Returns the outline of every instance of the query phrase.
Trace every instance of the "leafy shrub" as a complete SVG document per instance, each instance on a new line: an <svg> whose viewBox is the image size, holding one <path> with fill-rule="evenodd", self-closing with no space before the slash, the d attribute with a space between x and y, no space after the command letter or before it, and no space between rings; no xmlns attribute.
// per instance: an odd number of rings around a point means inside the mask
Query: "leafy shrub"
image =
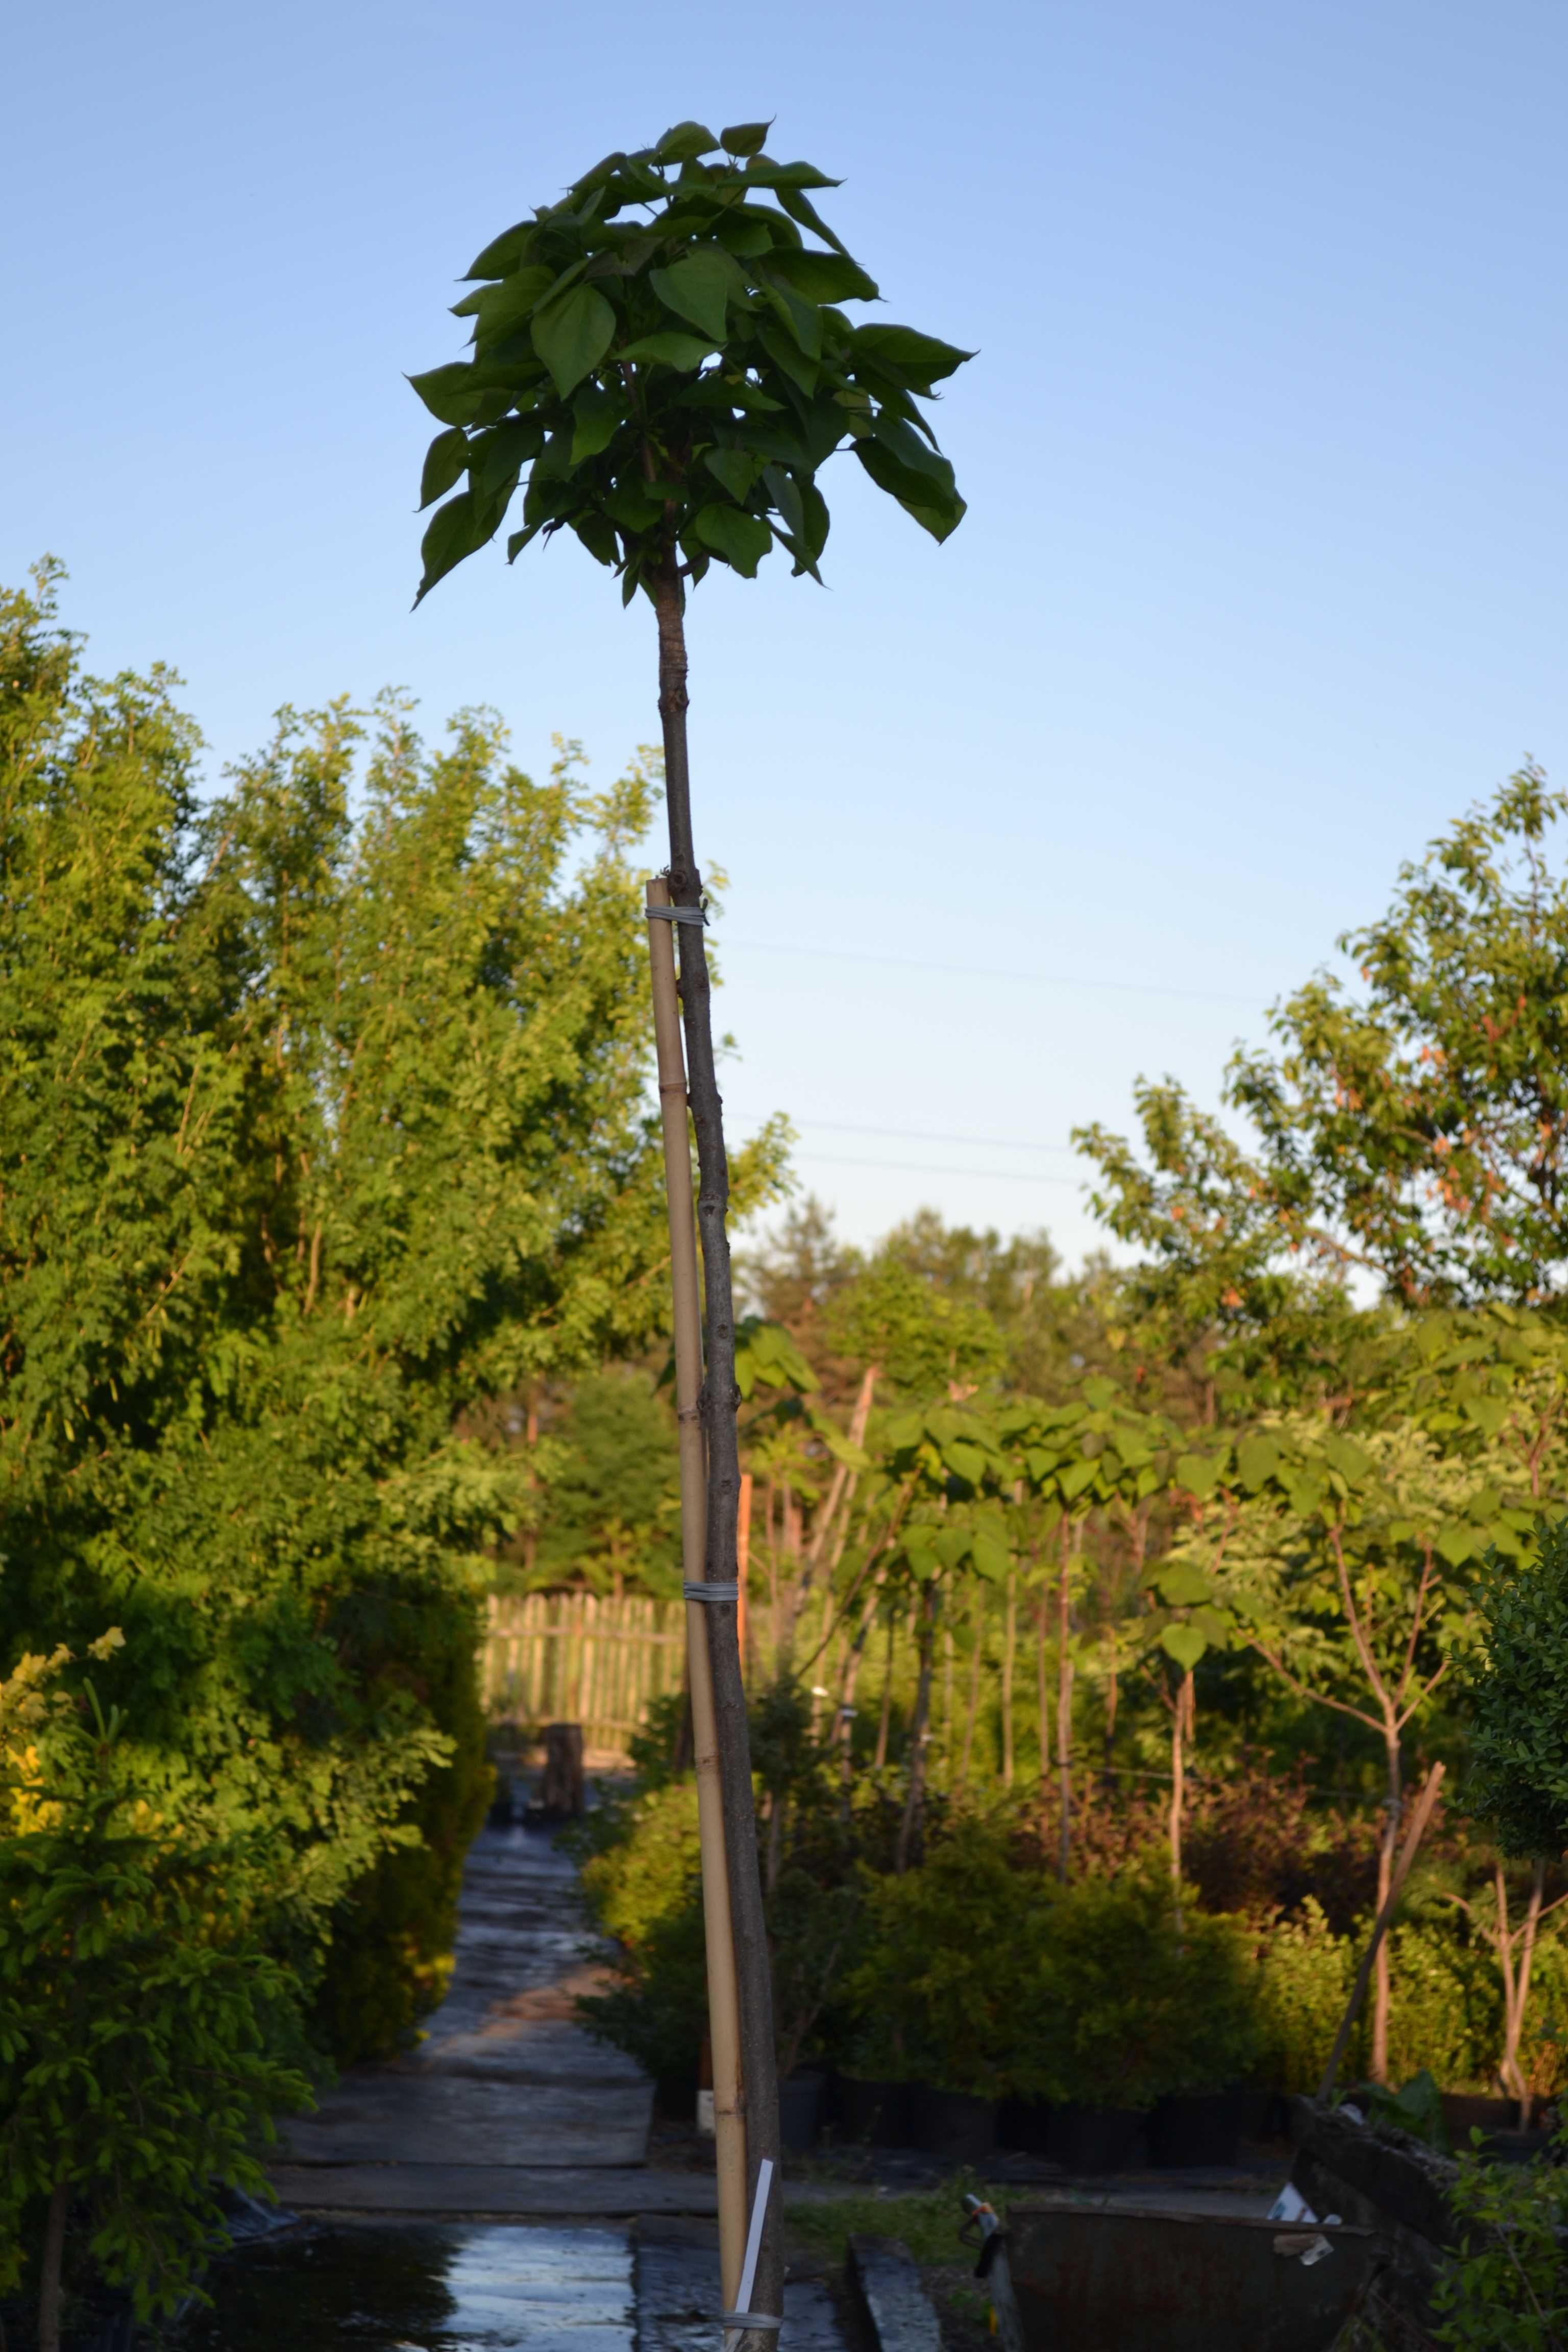
<svg viewBox="0 0 1568 2352"><path fill-rule="evenodd" d="M1049 1906L1034 1984L1017 2019L1021 2033L1010 2086L1026 2094L1110 2108L1146 2109L1165 2095L1219 2088L1247 2074L1258 2055L1250 1935L1242 1922L1205 1914L1188 1902L1179 1916L1169 1879L1150 1868L1111 1880L1083 1879L1060 1891Z"/></svg>
<svg viewBox="0 0 1568 2352"><path fill-rule="evenodd" d="M0 1686L0 2293L18 2284L29 2243L42 2243L40 2305L58 2303L63 2221L83 2209L91 2257L109 2280L130 2289L141 2316L171 2311L193 2288L223 2225L216 2190L224 2183L267 2194L258 2146L271 2137L271 2111L308 2103L300 1979L268 1949L269 1893L288 1861L266 1843L231 1833L212 1802L187 1790L171 1809L164 1790L139 1783L117 1713L104 1716L92 1685L60 1687L72 1658L62 1647L48 1660L29 1656ZM100 1664L120 1645L117 1630L93 1647ZM52 2204L58 2227L44 2233L44 2214Z"/></svg>
<svg viewBox="0 0 1568 2352"><path fill-rule="evenodd" d="M1440 2316L1436 2340L1458 2352L1564 2352L1568 2345L1568 2264L1564 2263L1563 2233L1568 2227L1568 2173L1558 2164L1531 2163L1519 2168L1491 2164L1472 2154L1461 2157L1449 2203L1460 2226L1459 2243L1437 2282L1433 2302ZM1558 2156L1566 2153L1560 2137Z"/></svg>
<svg viewBox="0 0 1568 2352"><path fill-rule="evenodd" d="M1568 1522L1567 1518L1537 1523L1534 1555L1517 1565L1489 1554L1488 1573L1478 1596L1486 1658L1473 1687L1475 1772L1468 1797L1472 1811L1493 1825L1505 1852L1526 1857L1561 1853L1568 1844Z"/></svg>
<svg viewBox="0 0 1568 2352"><path fill-rule="evenodd" d="M580 1998L577 2014L593 2033L630 2053L653 2076L665 2106L689 2105L694 2094L698 2054L709 2024L696 1786L693 1778L662 1781L626 1803L605 1810L579 1844L590 1849L581 1869L584 1886L598 1924L621 1945L620 1980L607 1990Z"/></svg>
<svg viewBox="0 0 1568 2352"><path fill-rule="evenodd" d="M995 1835L974 1824L961 1827L930 1852L924 1864L901 1876L867 1877L865 1937L868 1948L847 1989L859 2027L853 2047L855 2071L871 2079L921 2079L952 2091L994 2097L1010 2088L1028 2005L1037 1999L1041 1953L1057 1892L1047 1880L1015 1868Z"/></svg>
<svg viewBox="0 0 1568 2352"><path fill-rule="evenodd" d="M1321 1905L1310 1895L1295 1916L1277 1921L1265 1935L1258 1949L1256 1996L1259 2038L1258 2068L1262 2080L1270 2086L1290 2094L1316 2091L1353 1982L1357 1957L1349 1939L1334 1934ZM1362 2042L1352 2041L1350 2063L1352 2069L1363 2062Z"/></svg>
<svg viewBox="0 0 1568 2352"><path fill-rule="evenodd" d="M1479 1943L1468 1944L1447 1924L1417 1922L1396 1927L1389 1933L1392 1991L1389 2042L1390 2078L1398 2083L1425 2068L1449 2089L1489 2084L1501 2048L1503 2029L1499 1973L1493 1955Z"/></svg>
<svg viewBox="0 0 1568 2352"><path fill-rule="evenodd" d="M449 1980L464 1861L491 1799L494 1775L485 1753L486 1729L478 1681L478 1608L455 1595L435 1606L424 1597L384 1604L377 1620L378 1657L362 1662L367 1682L385 1693L412 1685L451 1742L448 1760L435 1767L403 1809L403 1824L418 1841L392 1848L358 1881L335 1915L314 2011L316 2035L339 2067L389 2053L408 2043L420 2018L439 2004Z"/></svg>
<svg viewBox="0 0 1568 2352"><path fill-rule="evenodd" d="M686 1907L701 1874L695 1780L689 1776L644 1791L613 1817L609 1842L583 1864L582 1883L599 1924L635 1957L646 1948L655 1927Z"/></svg>

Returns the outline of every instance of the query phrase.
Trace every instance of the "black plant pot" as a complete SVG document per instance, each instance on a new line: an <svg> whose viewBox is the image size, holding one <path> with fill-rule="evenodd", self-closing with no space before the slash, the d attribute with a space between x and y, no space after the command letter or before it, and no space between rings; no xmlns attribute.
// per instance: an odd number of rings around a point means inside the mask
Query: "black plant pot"
<svg viewBox="0 0 1568 2352"><path fill-rule="evenodd" d="M890 2147L909 2147L908 2114L910 2085L905 2083L840 2076L837 2083L837 2120L842 2137L847 2142Z"/></svg>
<svg viewBox="0 0 1568 2352"><path fill-rule="evenodd" d="M779 2084L780 2133L783 2153L796 2156L807 2154L815 2146L821 2127L826 2104L826 2082L823 2073L804 2069L783 2078Z"/></svg>
<svg viewBox="0 0 1568 2352"><path fill-rule="evenodd" d="M1442 2112L1450 2144L1458 2150L1468 2151L1472 2128L1479 2128L1485 2134L1517 2132L1519 2126L1518 2100L1447 2093L1441 2095Z"/></svg>
<svg viewBox="0 0 1568 2352"><path fill-rule="evenodd" d="M1052 2106L1047 2150L1051 2159L1076 2172L1094 2175L1119 2172L1136 2161L1146 2147L1145 2116L1137 2111L1100 2109L1073 2103Z"/></svg>
<svg viewBox="0 0 1568 2352"><path fill-rule="evenodd" d="M907 2085L906 2123L913 2147L956 2163L981 2164L995 2153L997 2143L996 2103L977 2096L952 2092L921 2083Z"/></svg>
<svg viewBox="0 0 1568 2352"><path fill-rule="evenodd" d="M997 2114L997 2137L1003 2149L1045 2158L1047 2154L1051 2105L1046 2101L1010 2096L1000 2103Z"/></svg>
<svg viewBox="0 0 1568 2352"><path fill-rule="evenodd" d="M1233 2092L1172 2095L1158 2102L1149 2120L1149 2159L1155 2168L1231 2167L1237 2161L1241 2113L1241 2097Z"/></svg>

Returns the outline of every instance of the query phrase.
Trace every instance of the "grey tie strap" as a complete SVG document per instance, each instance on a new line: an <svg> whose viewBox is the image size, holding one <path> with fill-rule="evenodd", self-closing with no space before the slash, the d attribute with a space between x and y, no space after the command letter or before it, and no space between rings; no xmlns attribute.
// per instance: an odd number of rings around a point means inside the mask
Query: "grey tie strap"
<svg viewBox="0 0 1568 2352"><path fill-rule="evenodd" d="M660 919L705 927L707 920L705 912L700 906L647 906L644 911L648 919Z"/></svg>
<svg viewBox="0 0 1568 2352"><path fill-rule="evenodd" d="M765 2330L776 2331L782 2327L783 2320L779 2315L750 2312L725 2312L721 2315L721 2324L725 2328Z"/></svg>
<svg viewBox="0 0 1568 2352"><path fill-rule="evenodd" d="M720 1603L739 1601L739 1580L683 1580L682 1590L684 1598L690 1601Z"/></svg>

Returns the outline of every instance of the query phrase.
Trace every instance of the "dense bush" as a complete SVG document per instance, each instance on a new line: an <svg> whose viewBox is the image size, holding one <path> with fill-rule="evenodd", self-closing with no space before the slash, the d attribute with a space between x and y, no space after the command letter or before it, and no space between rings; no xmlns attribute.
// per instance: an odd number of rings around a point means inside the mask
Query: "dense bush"
<svg viewBox="0 0 1568 2352"><path fill-rule="evenodd" d="M1051 1883L1018 1869L987 1824L966 1824L931 1849L923 1865L900 1875L867 1875L862 1957L846 1990L854 2028L845 2054L852 2071L870 2079L921 2079L952 2091L994 2097L1015 2087L1019 2051L1029 2043L1033 2008L1042 1997L1041 1958L1049 1943L1051 1914L1058 1907Z"/></svg>
<svg viewBox="0 0 1568 2352"><path fill-rule="evenodd" d="M1242 1922L1203 1913L1189 1902L1178 1911L1169 1880L1152 1864L1113 1880L1083 1879L1061 1890L1049 1909L1036 1989L1015 2065L1013 2087L1036 2095L1110 2108L1145 2109L1167 2095L1220 2088L1247 2075L1255 2062L1258 2045L1250 1937Z"/></svg>

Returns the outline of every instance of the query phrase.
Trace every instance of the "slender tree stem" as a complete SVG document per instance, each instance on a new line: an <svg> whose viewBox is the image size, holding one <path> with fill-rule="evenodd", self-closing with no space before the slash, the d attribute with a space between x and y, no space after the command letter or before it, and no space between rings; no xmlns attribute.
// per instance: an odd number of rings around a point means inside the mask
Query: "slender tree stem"
<svg viewBox="0 0 1568 2352"><path fill-rule="evenodd" d="M40 2273L38 2309L38 2352L59 2352L63 2256L69 2197L68 2184L62 2179L53 2187L47 2208Z"/></svg>
<svg viewBox="0 0 1568 2352"><path fill-rule="evenodd" d="M747 1716L738 1643L737 1610L731 1601L707 1607L741 2014L742 2071L751 2197L754 2202L759 2163L771 2158L774 2169L751 2307L774 2315L782 2311L783 2251L777 2084L770 1960L759 1867ZM713 1582L736 1580L740 1470L736 1413L735 1332L730 1248L726 1227L729 1178L712 1036L710 977L700 926L679 924L681 998L690 1106L697 1141L700 1182L698 1206L707 1329L707 1372L701 1401L708 1451L707 1578ZM693 841L687 728L688 692L682 590L672 543L655 588L659 650L659 690L670 856L670 896L677 907L700 904L702 886ZM742 2332L736 2352L776 2352L772 2333Z"/></svg>
<svg viewBox="0 0 1568 2352"><path fill-rule="evenodd" d="M908 1790L897 1848L897 1870L900 1875L913 1860L919 1860L922 1825L927 1741L937 1609L937 1590L934 1580L926 1586L921 1603L919 1639L919 1676L911 1731Z"/></svg>
<svg viewBox="0 0 1568 2352"><path fill-rule="evenodd" d="M1380 1913L1388 1896L1398 1842L1402 1800L1402 1759L1397 1730L1391 1728L1384 1733L1387 1781L1384 1826L1379 1847L1377 1905ZM1391 2005L1391 1972L1387 1936L1379 1940L1375 1960L1371 2062L1372 2080L1385 2084L1388 2074L1388 2042Z"/></svg>

